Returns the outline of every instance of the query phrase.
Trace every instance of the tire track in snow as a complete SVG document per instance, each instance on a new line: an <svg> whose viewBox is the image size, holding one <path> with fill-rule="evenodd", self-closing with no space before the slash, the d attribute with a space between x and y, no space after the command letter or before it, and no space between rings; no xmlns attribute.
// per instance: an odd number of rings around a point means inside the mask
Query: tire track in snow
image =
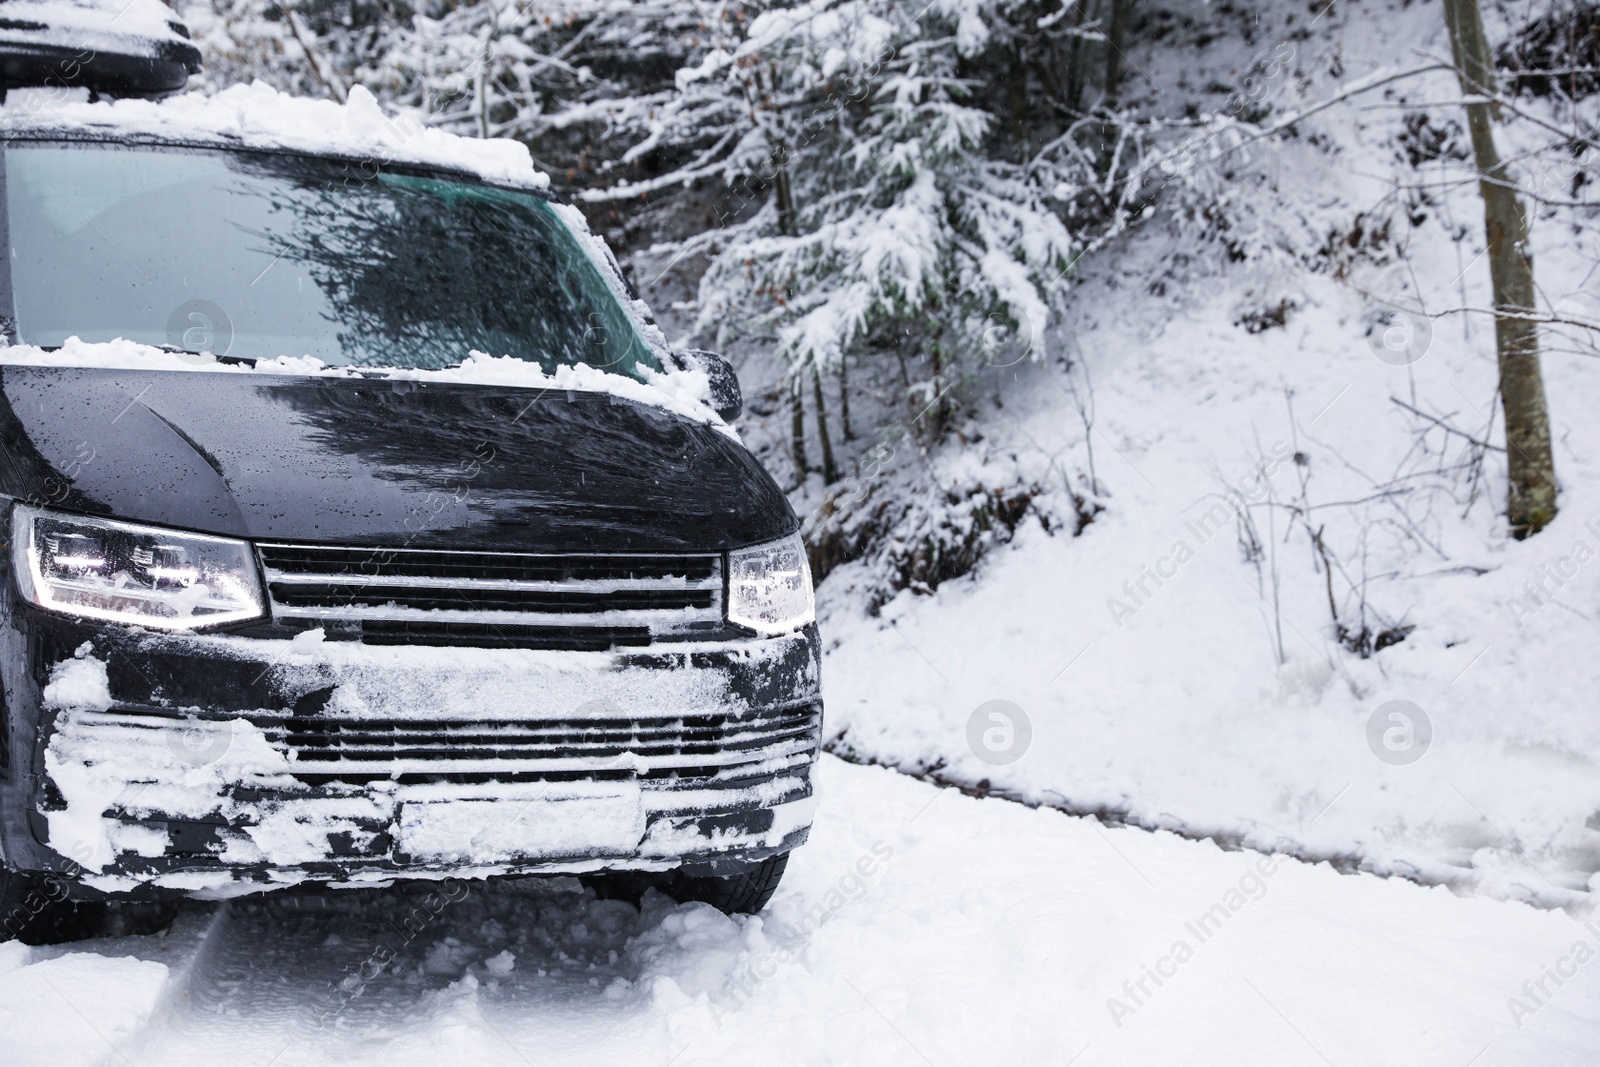
<svg viewBox="0 0 1600 1067"><path fill-rule="evenodd" d="M1479 891L1479 878L1473 870L1433 863L1425 868L1407 863L1384 865L1361 853L1315 849L1285 835L1267 840L1256 832L1199 829L1176 817L1136 814L1129 808L1074 804L1055 788L1049 790L1064 798L1057 803L1020 791L995 786L986 778L975 780L944 773L937 763L934 769L922 769L894 761L891 757L865 754L838 735L823 744L823 751L853 765L879 767L939 788L954 789L971 798L1000 800L1032 809L1047 809L1074 817L1092 818L1107 826L1169 832L1188 841L1213 843L1228 851L1250 851L1293 859L1311 865L1325 863L1343 874L1370 874L1382 878L1398 878L1424 887L1444 887L1465 896ZM1577 909L1587 914L1596 910L1592 894L1556 886L1529 863L1530 880L1517 900L1547 910Z"/></svg>

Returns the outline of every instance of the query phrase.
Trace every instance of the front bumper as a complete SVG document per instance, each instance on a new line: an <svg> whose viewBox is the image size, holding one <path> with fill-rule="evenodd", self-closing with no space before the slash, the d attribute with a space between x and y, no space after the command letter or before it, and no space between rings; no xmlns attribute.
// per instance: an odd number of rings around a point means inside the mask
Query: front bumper
<svg viewBox="0 0 1600 1067"><path fill-rule="evenodd" d="M160 635L57 618L14 603L12 625L3 628L9 756L0 795L0 830L9 866L60 876L77 895L195 893L223 895L306 881L346 884L499 874L691 867L706 874L729 871L804 842L813 805L809 775L820 744L819 648L815 627L781 638L660 645L625 653L403 646L226 635Z"/></svg>

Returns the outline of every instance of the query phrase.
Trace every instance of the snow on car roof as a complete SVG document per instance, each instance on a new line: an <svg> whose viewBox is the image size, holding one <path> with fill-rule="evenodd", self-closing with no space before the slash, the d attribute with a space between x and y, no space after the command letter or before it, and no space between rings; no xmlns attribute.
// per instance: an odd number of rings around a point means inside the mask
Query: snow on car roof
<svg viewBox="0 0 1600 1067"><path fill-rule="evenodd" d="M259 81L249 85L236 85L210 96L195 91L158 101L129 99L89 103L78 94L59 89L14 91L0 108L0 137L55 135L92 139L141 140L293 152L432 167L471 174L490 182L541 191L549 189L549 176L535 168L527 146L513 140L464 138L428 126L412 112L387 115L372 93L359 85L350 90L347 103L292 96Z"/></svg>

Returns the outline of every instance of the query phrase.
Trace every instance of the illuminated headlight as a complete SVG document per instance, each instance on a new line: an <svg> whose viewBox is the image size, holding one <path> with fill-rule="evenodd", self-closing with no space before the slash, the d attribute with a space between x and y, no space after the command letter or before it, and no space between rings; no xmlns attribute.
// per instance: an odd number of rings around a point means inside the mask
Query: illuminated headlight
<svg viewBox="0 0 1600 1067"><path fill-rule="evenodd" d="M13 564L22 596L38 606L66 614L168 630L180 630L256 618L265 614L261 586L249 545L243 541L60 513L19 505L13 511L12 538Z"/></svg>
<svg viewBox="0 0 1600 1067"><path fill-rule="evenodd" d="M807 553L797 533L779 540L733 551L729 553L728 621L766 635L775 635L789 632L814 621L815 605Z"/></svg>

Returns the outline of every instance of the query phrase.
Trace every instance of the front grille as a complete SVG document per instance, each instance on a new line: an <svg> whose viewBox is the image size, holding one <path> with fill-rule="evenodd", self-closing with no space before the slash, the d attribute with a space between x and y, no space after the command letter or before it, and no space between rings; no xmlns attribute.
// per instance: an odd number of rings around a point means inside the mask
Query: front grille
<svg viewBox="0 0 1600 1067"><path fill-rule="evenodd" d="M442 719L357 719L253 711L242 717L261 730L268 743L287 757L292 777L307 785L392 781L398 784L624 780L654 781L661 788L741 787L800 771L815 757L820 743L821 705L808 703L741 715L717 712L694 715L520 720L489 722ZM76 712L67 731L78 740L94 740L127 755L148 744L183 752L185 733L203 725L220 733L223 752L234 743L225 719L193 720L178 710L144 705L117 705L109 712Z"/></svg>
<svg viewBox="0 0 1600 1067"><path fill-rule="evenodd" d="M810 762L820 740L820 707L806 705L761 715L737 717L730 714L591 720L542 720L487 723L444 720L285 718L270 720L250 716L274 745L287 751L296 778L310 783L388 779L406 782L524 781L542 779L712 779L752 770L756 764L771 773Z"/></svg>
<svg viewBox="0 0 1600 1067"><path fill-rule="evenodd" d="M722 571L720 555L564 555L280 544L258 545L275 621L304 628L334 624L373 643L470 643L578 649L644 645L661 638L703 635L722 627Z"/></svg>

